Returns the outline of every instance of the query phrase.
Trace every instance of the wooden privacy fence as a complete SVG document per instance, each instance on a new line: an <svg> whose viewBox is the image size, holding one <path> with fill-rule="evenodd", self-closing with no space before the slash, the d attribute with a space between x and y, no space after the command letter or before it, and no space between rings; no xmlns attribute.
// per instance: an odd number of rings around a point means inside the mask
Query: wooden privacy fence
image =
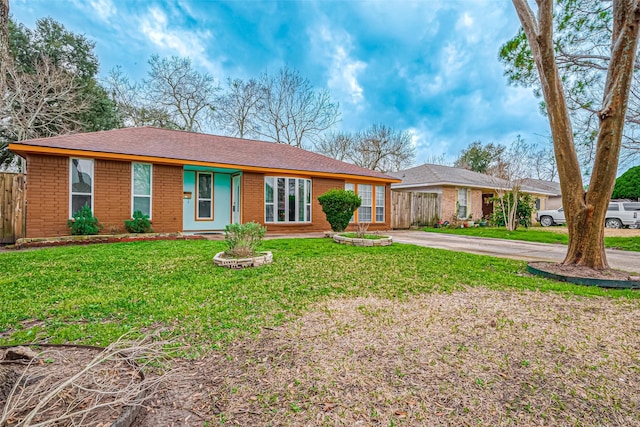
<svg viewBox="0 0 640 427"><path fill-rule="evenodd" d="M24 174L8 173L0 173L0 243L7 244L14 243L17 239L25 236L26 226L26 178Z"/></svg>
<svg viewBox="0 0 640 427"><path fill-rule="evenodd" d="M437 219L440 210L439 203L439 195L435 193L407 192L391 191L391 206L392 213L391 222L392 229L406 229L412 226L421 226L433 224Z"/></svg>

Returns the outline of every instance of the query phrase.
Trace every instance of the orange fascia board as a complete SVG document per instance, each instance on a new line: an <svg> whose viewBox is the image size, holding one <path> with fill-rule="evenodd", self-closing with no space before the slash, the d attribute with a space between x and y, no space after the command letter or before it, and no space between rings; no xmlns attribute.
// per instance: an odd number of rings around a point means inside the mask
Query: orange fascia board
<svg viewBox="0 0 640 427"><path fill-rule="evenodd" d="M38 146L34 146L25 144L11 143L8 147L10 150L20 155L28 153L35 154L53 155L73 157L85 157L98 159L124 161L145 162L150 163L181 166L187 165L198 166L238 169L242 171L266 173L287 174L344 179L356 179L360 181L367 181L391 183L402 181L398 179L389 179L350 174L274 168L263 167L198 161L128 154L102 152L72 149Z"/></svg>

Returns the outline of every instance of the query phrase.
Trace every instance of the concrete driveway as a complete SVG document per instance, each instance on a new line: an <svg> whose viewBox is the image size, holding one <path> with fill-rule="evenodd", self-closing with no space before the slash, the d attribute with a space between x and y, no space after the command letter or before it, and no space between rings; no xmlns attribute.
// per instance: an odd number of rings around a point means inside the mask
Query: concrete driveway
<svg viewBox="0 0 640 427"><path fill-rule="evenodd" d="M393 230L390 234L395 242L442 249L528 261L548 261L559 262L563 260L566 254L567 246L560 244L550 244L518 241L514 240L494 239L439 233L432 233L420 231ZM610 267L621 270L640 274L640 252L635 252L607 249L606 254Z"/></svg>

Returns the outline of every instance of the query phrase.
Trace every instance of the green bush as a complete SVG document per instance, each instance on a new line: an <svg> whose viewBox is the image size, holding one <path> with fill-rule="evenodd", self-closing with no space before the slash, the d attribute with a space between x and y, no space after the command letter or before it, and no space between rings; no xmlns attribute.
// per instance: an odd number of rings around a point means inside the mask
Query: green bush
<svg viewBox="0 0 640 427"><path fill-rule="evenodd" d="M73 219L68 220L67 223L70 228L73 235L94 235L99 233L101 227L97 218L94 217L89 205L85 204L82 208L73 214Z"/></svg>
<svg viewBox="0 0 640 427"><path fill-rule="evenodd" d="M518 204L516 210L517 226L531 227L533 212L535 204L535 199L532 195L524 193L519 193L518 198ZM494 210L491 215L489 221L491 225L498 226L506 226L504 219L502 207L498 197L495 197L491 199L494 203ZM513 200L513 193L507 193L504 198L504 204L510 204Z"/></svg>
<svg viewBox="0 0 640 427"><path fill-rule="evenodd" d="M350 190L336 189L331 189L317 198L333 231L336 232L341 232L346 229L356 209L361 206L361 201L360 197Z"/></svg>
<svg viewBox="0 0 640 427"><path fill-rule="evenodd" d="M125 229L130 233L149 233L153 232L149 219L148 215L143 214L140 210L136 210L133 215L132 220L124 220Z"/></svg>
<svg viewBox="0 0 640 427"><path fill-rule="evenodd" d="M266 232L266 228L255 222L249 222L244 224L230 224L225 227L225 238L228 248L225 252L227 255L239 258L245 258L254 256Z"/></svg>
<svg viewBox="0 0 640 427"><path fill-rule="evenodd" d="M635 199L640 200L640 166L636 166L629 169L619 177L616 180L612 196L615 199Z"/></svg>

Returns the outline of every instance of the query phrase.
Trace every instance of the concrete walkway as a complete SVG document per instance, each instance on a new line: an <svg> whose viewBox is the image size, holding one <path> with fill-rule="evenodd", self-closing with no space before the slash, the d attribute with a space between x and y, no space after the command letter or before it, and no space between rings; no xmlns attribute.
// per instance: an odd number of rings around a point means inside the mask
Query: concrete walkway
<svg viewBox="0 0 640 427"><path fill-rule="evenodd" d="M567 246L560 244L551 244L489 238L417 231L395 230L389 233L393 236L394 242L412 244L420 246L506 258L529 261L548 261L559 262L563 260L566 254ZM621 270L640 274L640 252L636 252L607 249L606 254L610 267Z"/></svg>

